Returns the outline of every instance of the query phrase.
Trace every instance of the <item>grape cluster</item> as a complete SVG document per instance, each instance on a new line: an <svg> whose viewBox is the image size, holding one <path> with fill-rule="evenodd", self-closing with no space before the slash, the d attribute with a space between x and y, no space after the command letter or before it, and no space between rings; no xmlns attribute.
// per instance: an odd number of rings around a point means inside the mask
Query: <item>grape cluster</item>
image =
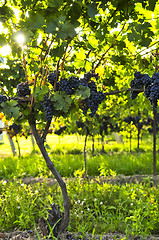
<svg viewBox="0 0 159 240"><path fill-rule="evenodd" d="M134 79L131 81L130 86L133 89L139 90L143 88L145 84L146 85L147 84L150 78L148 75L149 74L141 74L141 73L136 71L134 74ZM130 96L132 100L136 98L138 96L139 92L134 90L130 91Z"/></svg>
<svg viewBox="0 0 159 240"><path fill-rule="evenodd" d="M6 95L0 95L0 106L1 108L1 104L9 99L7 97Z"/></svg>
<svg viewBox="0 0 159 240"><path fill-rule="evenodd" d="M85 124L81 121L76 121L76 124L78 128L84 128Z"/></svg>
<svg viewBox="0 0 159 240"><path fill-rule="evenodd" d="M25 97L26 95L30 95L31 91L31 89L29 87L27 81L26 83L22 82L18 84L16 90L17 88L17 96L20 97Z"/></svg>
<svg viewBox="0 0 159 240"><path fill-rule="evenodd" d="M56 71L55 71L51 73L50 73L48 77L48 79L49 83L53 85L54 87L54 84L57 80L58 82L60 72L59 71L56 77Z"/></svg>
<svg viewBox="0 0 159 240"><path fill-rule="evenodd" d="M13 130L16 136L20 131L21 129L21 125L18 125L14 123L13 124L9 126L9 130L12 131Z"/></svg>
<svg viewBox="0 0 159 240"><path fill-rule="evenodd" d="M88 86L90 90L90 94L89 98L87 98L83 100L82 101L82 107L83 113L85 116L87 112L90 108L91 111L90 116L93 117L96 113L98 109L99 105L104 100L106 96L102 91L97 91L97 87L95 82L94 81L90 81L88 84Z"/></svg>
<svg viewBox="0 0 159 240"><path fill-rule="evenodd" d="M133 122L133 117L131 116L129 116L125 118L124 121L129 124L132 122Z"/></svg>
<svg viewBox="0 0 159 240"><path fill-rule="evenodd" d="M142 74L139 72L135 72L134 77L135 78L131 81L130 85L132 89L132 90L130 93L130 95L131 99L135 99L139 93L138 91L133 90L133 88L139 90L143 88L144 86L144 89L145 97L149 99L150 102L153 107L157 108L157 104L159 97L159 73L154 73L151 78L150 78L148 74Z"/></svg>
<svg viewBox="0 0 159 240"><path fill-rule="evenodd" d="M84 73L84 77L79 79L80 78L76 77L73 76L68 79L64 78L59 79L59 76L56 80L56 71L53 71L55 72L49 74L48 79L48 80L54 87L54 82L57 81L56 84L56 91L62 92L62 91L66 93L67 95L71 95L74 94L79 87L81 85L87 87L89 87L90 91L90 96L87 98L81 101L81 107L83 111L83 113L85 116L90 108L90 112L91 110L90 116L93 117L98 109L100 103L105 99L106 95L106 94L101 91L97 91L97 87L95 82L90 79L93 77L97 80L99 77L98 73L97 75L93 70L89 72L85 74ZM49 108L48 106L47 110Z"/></svg>
<svg viewBox="0 0 159 240"><path fill-rule="evenodd" d="M66 91L64 92L68 95L71 95L75 93L75 92L78 88L79 84L79 79L75 77L72 77L68 80L64 78L61 78L59 82L57 82L56 87L56 91Z"/></svg>
<svg viewBox="0 0 159 240"><path fill-rule="evenodd" d="M151 105L152 104L156 109L157 105L157 102L159 98L159 73L154 73L151 79L152 81L150 95L149 99L150 98Z"/></svg>
<svg viewBox="0 0 159 240"><path fill-rule="evenodd" d="M95 77L96 80L100 79L99 78L98 72L96 75L94 70L93 69L92 71L85 74L84 73L84 77L87 81L88 83L92 77Z"/></svg>
<svg viewBox="0 0 159 240"><path fill-rule="evenodd" d="M141 117L140 116L132 117L133 116L129 116L125 118L124 121L129 124L132 122L136 127L137 129L141 130L143 127L144 123L139 121L141 120Z"/></svg>
<svg viewBox="0 0 159 240"><path fill-rule="evenodd" d="M94 92L92 91L97 92L97 87L95 82L94 81L90 81L88 84L89 89L90 87L90 92Z"/></svg>
<svg viewBox="0 0 159 240"><path fill-rule="evenodd" d="M49 95L49 93L45 94L45 95L43 99L43 101L41 101L41 103L43 107L45 113L45 117L47 121L51 121L54 111L54 107L53 103L50 98Z"/></svg>
<svg viewBox="0 0 159 240"><path fill-rule="evenodd" d="M99 105L104 100L106 96L105 93L101 92L102 91L94 92L96 91L91 91L90 97L85 99L81 101L82 105L83 114L86 115L88 110L90 109L91 111L90 116L93 117L96 113L98 109Z"/></svg>

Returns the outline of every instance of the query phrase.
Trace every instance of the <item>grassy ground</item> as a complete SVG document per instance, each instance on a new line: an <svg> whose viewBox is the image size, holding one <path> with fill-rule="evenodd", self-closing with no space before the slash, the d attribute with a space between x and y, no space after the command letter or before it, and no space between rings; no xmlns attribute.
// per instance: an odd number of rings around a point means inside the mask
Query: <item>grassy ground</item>
<svg viewBox="0 0 159 240"><path fill-rule="evenodd" d="M132 144L132 154L129 150L129 142L126 138L123 143L117 143L113 136L109 136L106 140L104 147L105 147L106 154L101 154L102 147L100 141L96 137L94 155L92 155L92 141L90 138L87 145L87 165L88 175L92 176L105 175L112 175L123 174L127 175L140 174L152 174L153 170L152 138L151 137L143 139L140 148L140 152L136 152L136 139L133 139ZM13 158L9 142L6 135L4 137L4 144L0 144L0 153L1 157L0 164L0 179L5 178L9 179L12 178L33 176L34 177L52 177L46 166L45 162L40 154L36 145L35 146L35 150L38 154L30 154L33 149L31 138L26 139L22 137L19 140L22 158L17 157L19 156ZM49 147L48 152L59 173L64 177L78 176L82 176L84 167L83 147L84 145L84 137L78 137L75 135L61 137L54 135L49 135L46 143ZM159 171L159 165L157 161L157 171ZM157 151L157 160L159 159L159 154ZM4 159L4 155L9 156Z"/></svg>
<svg viewBox="0 0 159 240"><path fill-rule="evenodd" d="M78 149L82 151L83 151L84 143L84 137L82 136L72 135L56 136L58 135L49 134L47 137L47 143L53 152L54 150L59 151L57 150L64 152L68 151L72 151L72 149ZM106 152L120 152L124 151L129 152L130 150L130 146L129 139L125 138L123 143L117 143L113 135L105 137L105 142L104 147ZM28 137L28 140L23 137L19 137L18 140L20 144L21 154L22 155L30 154L33 149L31 138L32 137ZM3 137L3 141L0 141L0 157L12 156L12 153L8 138L6 134L4 134ZM152 151L152 136L148 136L141 141L140 146L140 152L145 151ZM100 151L102 147L101 145L100 138L97 137L95 140L95 149L96 151ZM136 151L137 145L137 141L136 139L132 139L132 151ZM92 142L91 138L90 138L87 143L87 148L89 151L92 147ZM16 148L17 150L17 144L14 136L13 140ZM38 150L37 146L35 146L35 149Z"/></svg>
<svg viewBox="0 0 159 240"><path fill-rule="evenodd" d="M158 188L149 181L151 180L147 178L144 184L127 184L122 185L116 184L114 185L106 183L102 185L89 181L80 179L83 173L84 164L83 155L84 138L75 135L60 137L53 135L49 135L46 142L49 146L48 151L51 158L60 174L64 177L76 177L67 182L67 186L70 199L71 218L68 230L74 232L79 232L83 235L87 232L93 234L97 233L101 235L108 232L118 232L123 233L127 236L134 235L146 236L150 234L155 234L159 233L159 215L158 211L159 205L159 199ZM30 176L47 178L48 177L53 177L48 170L42 157L39 153L31 154L32 148L31 139L19 138L22 157L12 157L12 154L8 139L4 135L4 143L0 145L0 210L1 214L0 223L0 231L8 231L17 228L27 230L35 227L40 216L46 216L47 210L52 202L59 204L63 208L61 193L58 185L52 186L48 186L44 180L43 184L39 183L27 185L23 183L22 178ZM95 152L92 156L92 142L89 138L87 149L88 175L93 176L114 176L120 174L130 175L137 174L152 174L152 164L153 160L152 149L152 137L143 138L139 154L136 150L136 138L132 142L132 153L129 152L129 142L126 138L123 143L118 143L114 140L114 136L110 136L106 139L105 146L106 154L101 154L101 144L97 137L95 144ZM157 172L159 172L158 160L159 156L157 152ZM38 147L35 147L36 152Z"/></svg>

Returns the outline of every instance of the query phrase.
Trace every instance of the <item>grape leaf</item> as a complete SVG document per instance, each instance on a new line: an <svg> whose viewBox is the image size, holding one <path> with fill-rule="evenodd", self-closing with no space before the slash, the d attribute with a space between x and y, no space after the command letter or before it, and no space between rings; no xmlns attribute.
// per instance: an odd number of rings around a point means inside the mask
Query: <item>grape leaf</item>
<svg viewBox="0 0 159 240"><path fill-rule="evenodd" d="M53 101L54 101L54 105L56 110L60 110L66 113L69 109L70 105L71 107L72 100L70 96L63 94L55 92L54 96L50 99Z"/></svg>
<svg viewBox="0 0 159 240"><path fill-rule="evenodd" d="M44 96L48 91L48 87L47 86L43 86L42 88L39 86L37 86L34 91L33 94L35 99L36 97L36 100L41 101L42 101Z"/></svg>
<svg viewBox="0 0 159 240"><path fill-rule="evenodd" d="M90 91L89 87L84 87L86 86L79 85L78 90L76 92L76 96L81 98L84 99L89 97L90 95Z"/></svg>
<svg viewBox="0 0 159 240"><path fill-rule="evenodd" d="M2 103L1 105L3 109L4 114L9 118L13 118L12 117L15 119L18 119L19 115L20 108L17 106L17 102L14 100L10 100L12 101L7 101Z"/></svg>

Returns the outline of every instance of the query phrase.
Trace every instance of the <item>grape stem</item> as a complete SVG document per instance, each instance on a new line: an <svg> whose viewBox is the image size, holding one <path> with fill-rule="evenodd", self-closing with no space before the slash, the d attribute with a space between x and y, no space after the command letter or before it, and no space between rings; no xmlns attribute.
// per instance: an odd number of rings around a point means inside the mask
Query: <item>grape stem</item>
<svg viewBox="0 0 159 240"><path fill-rule="evenodd" d="M27 82L28 83L29 83L28 78L26 67L26 62L24 52L23 55L23 65L25 73L25 78Z"/></svg>
<svg viewBox="0 0 159 240"><path fill-rule="evenodd" d="M56 79L54 83L54 91L56 91L56 84L58 77L59 65L60 59L57 63L56 72Z"/></svg>
<svg viewBox="0 0 159 240"><path fill-rule="evenodd" d="M110 92L106 92L105 94L107 95L105 96L109 95L113 95L124 92L129 91L139 92L143 92L143 90L142 89L138 89L128 88L129 89L118 90Z"/></svg>
<svg viewBox="0 0 159 240"><path fill-rule="evenodd" d="M1 89L9 99L10 101L10 96L7 94L3 87L0 86Z"/></svg>
<svg viewBox="0 0 159 240"><path fill-rule="evenodd" d="M67 44L64 55L62 59L61 67L61 71L63 71L63 68L66 57L66 53L69 45L67 42Z"/></svg>
<svg viewBox="0 0 159 240"><path fill-rule="evenodd" d="M48 47L47 51L45 53L44 58L43 56L42 61L43 63L45 59L48 54L52 44L54 42L55 38L54 37L51 41L49 46Z"/></svg>

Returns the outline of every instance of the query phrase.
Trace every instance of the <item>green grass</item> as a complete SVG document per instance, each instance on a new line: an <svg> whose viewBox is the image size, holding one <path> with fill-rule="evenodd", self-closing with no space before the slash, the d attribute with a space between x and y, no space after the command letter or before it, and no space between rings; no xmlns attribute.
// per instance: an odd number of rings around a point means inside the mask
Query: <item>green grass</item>
<svg viewBox="0 0 159 240"><path fill-rule="evenodd" d="M159 233L159 215L158 211L159 203L159 199L158 188L150 186L149 180L147 184L138 184L116 185L106 184L100 185L96 183L84 181L77 177L83 175L84 162L83 155L84 137L78 137L74 135L61 137L49 135L46 142L51 147L48 150L49 155L62 177L72 178L67 184L68 191L70 199L71 217L68 229L69 231L85 233L85 232L102 234L106 232L112 232L116 231L130 235L146 235ZM54 202L63 208L61 192L58 186L47 186L46 183L40 184L24 185L21 179L28 176L49 178L47 177L53 177L36 146L36 154L29 154L32 150L31 139L20 138L20 142L22 157L12 157L11 150L6 138L4 138L4 144L0 145L1 152L4 151L8 157L3 158L4 154L1 155L0 164L0 211L1 215L0 222L0 230L7 231L15 228L26 229L33 229L40 216L45 216L47 212L47 208ZM136 152L136 138L132 142L132 153L129 152L129 142L122 143L118 144L109 135L109 141L105 145L106 154L101 154L101 145L97 137L95 144L95 152L92 156L92 142L90 138L87 145L88 175L93 176L126 174L124 175L143 174L152 174L153 170L152 137L147 138L143 138L140 153ZM159 154L157 151L157 172L159 172L159 166L158 162Z"/></svg>
<svg viewBox="0 0 159 240"><path fill-rule="evenodd" d="M90 181L84 181L79 178L67 182L68 193L70 198L70 216L71 216L68 230L74 232L90 233L94 232L100 234L108 232L120 232L129 235L144 235L159 234L159 214L158 210L159 204L159 194L158 190L155 186L151 187L149 181L143 185L139 184L115 185L105 183L100 185ZM61 206L61 210L63 209L61 191L57 185L51 186L47 186L46 183L40 184L28 185L24 184L20 181L12 182L1 181L0 188L0 202L1 216L0 221L1 231L8 231L14 228L23 229L33 229L37 222L40 216L46 216L47 210L53 202Z"/></svg>

